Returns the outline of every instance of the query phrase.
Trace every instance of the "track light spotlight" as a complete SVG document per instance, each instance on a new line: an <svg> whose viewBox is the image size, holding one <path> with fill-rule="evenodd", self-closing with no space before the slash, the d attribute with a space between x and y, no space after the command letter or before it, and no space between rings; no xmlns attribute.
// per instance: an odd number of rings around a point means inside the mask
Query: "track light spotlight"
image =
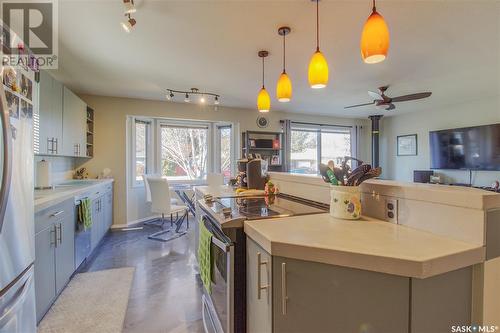
<svg viewBox="0 0 500 333"><path fill-rule="evenodd" d="M187 94L186 92L184 101L187 103L191 102L190 101L190 99L188 93Z"/></svg>
<svg viewBox="0 0 500 333"><path fill-rule="evenodd" d="M204 95L201 95L200 99L200 103L203 104L205 104L206 100Z"/></svg>
<svg viewBox="0 0 500 333"><path fill-rule="evenodd" d="M174 97L174 95L172 91L170 91L167 95L167 97L166 95L167 100L171 101Z"/></svg>
<svg viewBox="0 0 500 333"><path fill-rule="evenodd" d="M217 105L221 104L220 103L219 98L218 96L215 96L214 100L214 104Z"/></svg>
<svg viewBox="0 0 500 333"><path fill-rule="evenodd" d="M122 28L128 33L131 31L136 24L136 20L133 18L131 18L130 14L128 14L124 15L128 17L128 20L123 22L121 22Z"/></svg>
<svg viewBox="0 0 500 333"><path fill-rule="evenodd" d="M123 0L125 8L125 14L129 14L137 12L136 11L136 10L133 0Z"/></svg>

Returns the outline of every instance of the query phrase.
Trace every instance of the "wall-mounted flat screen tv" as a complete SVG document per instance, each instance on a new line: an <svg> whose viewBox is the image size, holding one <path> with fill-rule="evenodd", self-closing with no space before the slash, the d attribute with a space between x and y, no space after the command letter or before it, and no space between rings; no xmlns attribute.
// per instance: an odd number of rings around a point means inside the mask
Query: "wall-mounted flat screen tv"
<svg viewBox="0 0 500 333"><path fill-rule="evenodd" d="M459 169L482 170L500 171L500 124L489 125L454 129L435 131L430 132L431 169Z"/></svg>

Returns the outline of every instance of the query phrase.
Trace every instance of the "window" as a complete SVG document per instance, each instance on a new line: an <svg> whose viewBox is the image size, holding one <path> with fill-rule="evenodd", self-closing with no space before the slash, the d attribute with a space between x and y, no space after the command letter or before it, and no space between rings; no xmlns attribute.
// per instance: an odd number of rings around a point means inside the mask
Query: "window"
<svg viewBox="0 0 500 333"><path fill-rule="evenodd" d="M129 115L127 119L129 125L127 133L127 170L130 187L137 187L142 186L142 176L147 173L166 177L172 183L190 183L203 184L209 172L222 173L227 181L236 169L235 157L237 139L238 125L231 123L201 122L201 121L135 117Z"/></svg>
<svg viewBox="0 0 500 333"><path fill-rule="evenodd" d="M161 151L160 170L161 174L172 180L187 180L192 181L205 179L208 171L209 135L209 126L190 126L162 124L160 127L160 145Z"/></svg>
<svg viewBox="0 0 500 333"><path fill-rule="evenodd" d="M290 172L294 173L313 174L318 174L318 135L316 131L298 129L294 130L292 128L291 135L291 163Z"/></svg>
<svg viewBox="0 0 500 333"><path fill-rule="evenodd" d="M142 181L142 176L149 172L150 166L149 160L150 156L149 151L150 134L151 128L151 123L143 120L136 119L134 120L135 150L134 160L135 162L134 171L135 181Z"/></svg>
<svg viewBox="0 0 500 333"><path fill-rule="evenodd" d="M339 159L341 159L346 156L351 156L351 136L350 129L343 129L341 130L334 130L330 131L326 130L321 132L321 163L326 164L329 160L333 160L335 163L339 163Z"/></svg>
<svg viewBox="0 0 500 333"><path fill-rule="evenodd" d="M216 158L218 159L217 164L216 171L222 173L225 180L227 182L231 176L232 168L231 162L232 158L232 125L217 125L217 137L216 148L218 151Z"/></svg>
<svg viewBox="0 0 500 333"><path fill-rule="evenodd" d="M343 157L352 155L351 144L351 127L346 127L319 125L292 123L291 130L290 165L290 172L294 173L311 174L317 174L319 169L319 163L326 163L332 159L337 165Z"/></svg>

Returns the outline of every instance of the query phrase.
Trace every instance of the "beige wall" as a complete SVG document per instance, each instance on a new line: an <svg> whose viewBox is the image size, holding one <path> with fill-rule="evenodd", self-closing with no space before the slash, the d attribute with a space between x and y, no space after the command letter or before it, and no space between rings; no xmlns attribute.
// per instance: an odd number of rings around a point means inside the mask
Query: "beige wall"
<svg viewBox="0 0 500 333"><path fill-rule="evenodd" d="M384 169L383 178L404 181L413 181L413 170L429 170L430 166L429 131L496 123L500 123L500 96L496 96L464 103L447 106L437 109L420 111L383 118L381 129L381 165ZM418 135L418 156L397 156L397 150L396 139L398 135L414 134ZM468 183L469 179L468 171L436 171L446 182L451 183L457 182ZM474 172L473 183L477 185L488 186L495 180L500 178L500 172L484 171L484 172Z"/></svg>
<svg viewBox="0 0 500 333"><path fill-rule="evenodd" d="M256 120L259 114L256 110L233 108L219 107L219 111L214 111L212 107L189 104L135 99L82 95L81 98L90 106L95 109L95 139L94 158L84 164L92 176L96 176L101 170L107 167L111 169L115 178L114 225L125 224L149 216L148 208L144 203L144 190L140 188L131 188L126 182L126 115L217 121L239 122L241 131L250 130L257 130ZM371 151L370 152L369 124L368 120L329 117L287 113L273 111L266 115L270 121L269 131L276 131L281 130L279 120L288 119L299 121L341 125L363 125L359 150L359 156L369 162Z"/></svg>

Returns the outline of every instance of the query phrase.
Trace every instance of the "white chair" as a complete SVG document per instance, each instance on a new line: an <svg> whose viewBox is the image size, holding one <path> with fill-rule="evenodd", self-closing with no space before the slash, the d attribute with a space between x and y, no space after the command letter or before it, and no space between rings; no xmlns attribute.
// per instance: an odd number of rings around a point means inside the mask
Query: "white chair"
<svg viewBox="0 0 500 333"><path fill-rule="evenodd" d="M160 174L143 174L142 176L145 189L146 202L149 203L151 203L151 193L149 185L148 179L153 178L162 178ZM172 205L173 204L178 204L179 202L177 198L171 198Z"/></svg>
<svg viewBox="0 0 500 333"><path fill-rule="evenodd" d="M186 234L186 231L181 232L180 229L185 219L189 224L188 207L182 205L172 204L170 194L170 188L167 179L163 178L148 178L148 181L151 194L151 208L153 213L161 214L161 223L162 229L165 222L165 215L171 215L171 225L176 224L175 231L173 227L160 231L148 236L149 239L157 240L166 242L176 238L178 238ZM167 238L159 237L166 234L170 234ZM176 214L176 220L173 222L173 214Z"/></svg>
<svg viewBox="0 0 500 333"><path fill-rule="evenodd" d="M208 186L220 186L224 185L224 178L222 174L220 173L208 173L207 176L207 182Z"/></svg>

